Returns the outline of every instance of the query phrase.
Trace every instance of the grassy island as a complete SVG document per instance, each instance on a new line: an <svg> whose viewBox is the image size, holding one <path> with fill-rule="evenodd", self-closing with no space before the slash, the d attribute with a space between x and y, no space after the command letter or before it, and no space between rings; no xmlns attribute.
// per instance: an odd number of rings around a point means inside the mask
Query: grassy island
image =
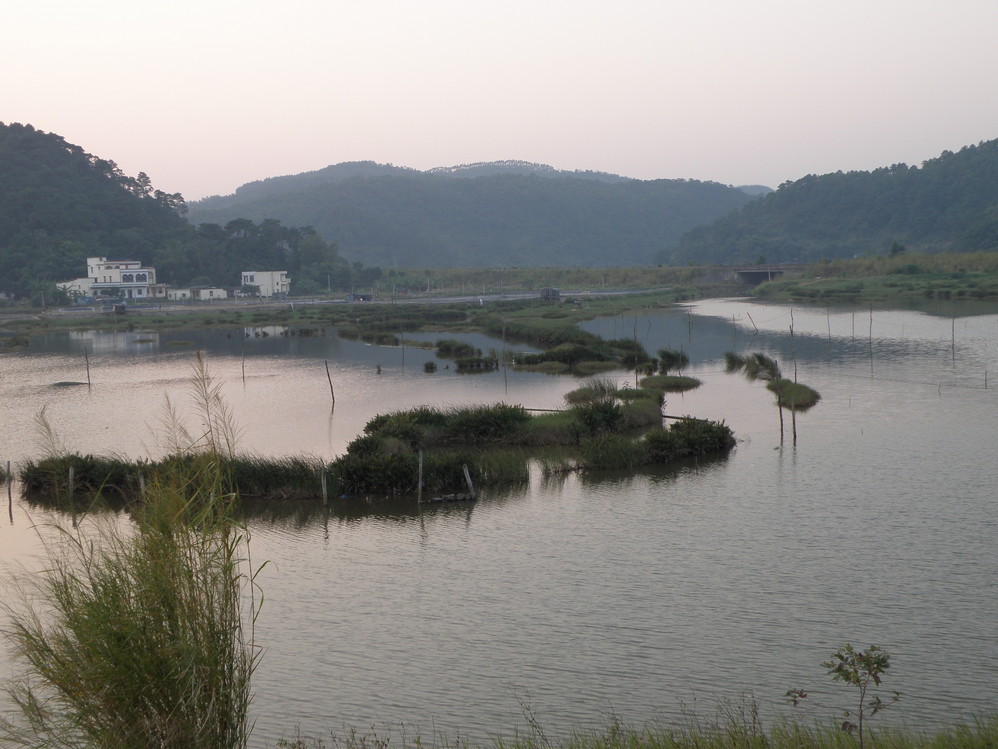
<svg viewBox="0 0 998 749"><path fill-rule="evenodd" d="M428 406L379 415L367 424L363 434L351 442L346 453L327 465L313 457L268 458L236 455L220 456L217 463L229 491L242 497L305 498L322 496L323 475L328 479L327 493L350 496L417 494L420 474L423 489L431 493L463 489L465 465L479 488L527 482L531 451L546 447L566 448L557 464L560 470L588 470L635 467L727 452L734 444L733 433L724 423L686 417L674 421L666 428L661 427L660 390L630 390L578 402L564 411L532 415L522 407L505 404L444 409ZM27 496L39 502L70 498L75 502L90 503L97 497L124 506L141 498L145 487L155 484L163 476L190 469L194 456L174 455L154 461L64 453L22 463L19 474Z"/></svg>

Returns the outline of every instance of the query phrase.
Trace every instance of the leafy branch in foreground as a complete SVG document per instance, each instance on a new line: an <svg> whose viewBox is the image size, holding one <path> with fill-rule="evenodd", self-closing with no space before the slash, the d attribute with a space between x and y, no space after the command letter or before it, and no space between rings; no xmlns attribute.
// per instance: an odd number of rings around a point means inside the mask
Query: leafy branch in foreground
<svg viewBox="0 0 998 749"><path fill-rule="evenodd" d="M883 702L879 696L867 697L871 682L876 686L880 686L883 678L890 665L888 652L879 646L871 645L866 651L857 651L848 642L832 655L831 659L822 664L833 678L855 686L859 692L857 708L854 712L844 711L847 717L851 715L857 719L858 726L849 722L844 726L850 730L857 729L861 749L864 745L864 720L872 717L882 710L901 700L901 693L894 691L889 702Z"/></svg>
<svg viewBox="0 0 998 749"><path fill-rule="evenodd" d="M901 700L901 692L894 691L888 701L883 701L879 695L869 696L871 687L879 687L890 665L889 653L878 645L871 645L866 651L857 651L851 644L847 643L836 651L829 660L821 664L835 681L841 681L856 687L858 691L858 700L855 710L844 710L846 719L842 724L842 729L851 732L857 732L861 749L864 747L864 725L866 720ZM796 708L808 696L805 690L796 688L788 690L785 694ZM856 723L851 722L850 718L856 718Z"/></svg>

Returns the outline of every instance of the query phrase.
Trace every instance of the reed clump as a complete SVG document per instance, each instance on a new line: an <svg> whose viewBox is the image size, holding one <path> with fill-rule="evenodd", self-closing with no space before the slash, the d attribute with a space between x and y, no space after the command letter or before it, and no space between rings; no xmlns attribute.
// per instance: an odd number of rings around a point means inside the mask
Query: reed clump
<svg viewBox="0 0 998 749"><path fill-rule="evenodd" d="M176 462L147 486L129 518L76 516L72 527L58 526L43 539L48 557L44 572L20 576L18 594L2 603L9 620L2 631L24 668L6 686L15 710L0 717L0 744L6 747L160 747L164 749L233 749L245 747L249 736L250 679L260 657L252 639L256 611L255 572L248 568L248 532L235 518L224 459L234 437L215 431L224 423L224 411L201 414L208 430L185 450L188 460ZM194 375L205 379L194 386L206 407L217 408L216 393L203 366Z"/></svg>
<svg viewBox="0 0 998 749"><path fill-rule="evenodd" d="M35 502L60 505L70 502L79 507L91 506L98 498L103 505L120 508L145 501L142 488L162 481L179 470L190 471L199 458L187 453L173 453L157 461L73 453L67 453L35 460L29 459L19 464L18 471L25 497ZM218 460L227 491L245 496L283 498L320 496L322 461L309 455L269 458L252 455L235 455L230 457L220 456Z"/></svg>

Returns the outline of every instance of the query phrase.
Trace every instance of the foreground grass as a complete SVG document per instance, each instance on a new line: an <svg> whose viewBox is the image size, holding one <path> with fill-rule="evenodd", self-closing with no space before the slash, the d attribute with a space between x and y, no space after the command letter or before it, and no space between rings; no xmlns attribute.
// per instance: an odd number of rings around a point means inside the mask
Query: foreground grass
<svg viewBox="0 0 998 749"><path fill-rule="evenodd" d="M612 720L603 729L576 732L567 737L550 739L535 723L527 734L480 743L436 737L430 740L415 736L403 736L400 742L373 733L363 734L352 732L343 736L313 737L296 732L292 737L278 742L277 749L385 749L389 746L453 749L854 749L860 745L855 735L828 724L810 724L797 720L781 719L768 728L763 726L753 710L740 707L721 708L715 716L688 715L676 726L651 725L638 729L625 726ZM971 724L959 725L936 731L884 728L872 731L865 737L864 746L874 749L992 749L998 745L998 717L990 717Z"/></svg>

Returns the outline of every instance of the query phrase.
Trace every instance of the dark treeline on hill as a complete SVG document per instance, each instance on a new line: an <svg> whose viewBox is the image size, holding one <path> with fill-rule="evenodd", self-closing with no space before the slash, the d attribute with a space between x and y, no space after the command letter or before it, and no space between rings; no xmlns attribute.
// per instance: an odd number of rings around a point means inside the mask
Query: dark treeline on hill
<svg viewBox="0 0 998 749"><path fill-rule="evenodd" d="M268 179L239 187L234 195L207 198L189 206L191 223L209 222L223 224L239 216L257 220L272 216L287 224L314 226L322 235L336 240L345 256L369 265L410 267L577 266L649 265L662 248L676 242L683 232L727 214L753 199L747 192L721 184L691 180L636 180L595 172L567 172L526 162L506 161L422 171L371 162L344 163L306 174Z"/></svg>
<svg viewBox="0 0 998 749"><path fill-rule="evenodd" d="M707 226L698 227L685 234L674 247L659 254L658 261L667 264L698 264L766 262L809 262L827 258L884 254L899 248L922 252L998 250L998 139L963 148L958 153L946 152L918 167L899 164L867 172L836 173L819 176L812 175L781 185L778 190Z"/></svg>
<svg viewBox="0 0 998 749"><path fill-rule="evenodd" d="M0 123L0 291L26 295L54 281L78 277L85 272L85 258L89 255L113 256L117 254L139 256L189 232L189 226L183 217L186 208L180 195L155 191L144 173L133 179L123 174L114 162L95 157L57 135L45 133L27 125Z"/></svg>
<svg viewBox="0 0 998 749"><path fill-rule="evenodd" d="M114 162L95 157L57 135L40 131L29 125L0 123L0 293L59 301L53 283L83 276L88 256L134 259L156 268L159 281L177 286L198 285L237 287L243 270L287 270L300 293L329 285L340 288L369 281L378 271L340 259L335 243L327 243L312 227L286 227L273 218L256 222L240 218L219 225L205 224L194 229L185 217L187 208L181 195L154 190L147 175L141 173L134 179L123 174Z"/></svg>

